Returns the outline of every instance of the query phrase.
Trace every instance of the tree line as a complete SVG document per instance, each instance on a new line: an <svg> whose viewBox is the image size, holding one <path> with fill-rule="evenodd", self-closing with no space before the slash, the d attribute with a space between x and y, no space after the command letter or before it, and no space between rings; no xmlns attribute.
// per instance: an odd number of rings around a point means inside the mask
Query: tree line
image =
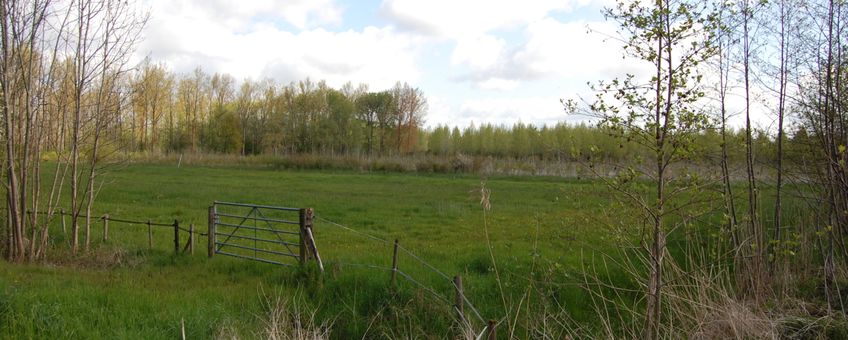
<svg viewBox="0 0 848 340"><path fill-rule="evenodd" d="M427 101L422 90L399 82L388 90L372 92L366 84L355 86L349 83L336 90L322 81L303 80L286 85L279 85L269 79L258 81L246 79L239 83L230 75L217 73L210 75L198 68L189 74L174 74L164 65L145 60L137 72L127 80L130 105L115 126L114 136L125 150L155 152L211 152L247 155L254 154L310 153L367 155L402 154L418 151L419 135L427 108Z"/></svg>
<svg viewBox="0 0 848 340"><path fill-rule="evenodd" d="M647 156L650 151L638 144L620 140L613 131L590 123L561 123L538 126L519 122L510 126L485 123L478 126L472 125L460 128L441 125L419 132L427 138L421 141L423 150L433 155L453 155L457 154L514 158L530 158L555 161L579 161L588 154L606 160L622 161ZM706 163L717 157L722 143L722 134L718 129L710 128L693 135L693 144L698 150L689 157L693 162ZM773 137L764 129L756 129L753 136L754 144L761 157L759 161L764 164L771 164L777 158L774 151L776 143ZM734 162L744 161L744 152L745 130L740 128L726 129L724 136L728 142L729 157ZM787 138L798 140L806 138L802 133Z"/></svg>

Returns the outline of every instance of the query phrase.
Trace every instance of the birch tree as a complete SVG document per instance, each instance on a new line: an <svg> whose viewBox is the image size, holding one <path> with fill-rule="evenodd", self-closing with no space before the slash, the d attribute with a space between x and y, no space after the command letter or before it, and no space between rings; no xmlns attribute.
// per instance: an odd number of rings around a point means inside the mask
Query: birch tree
<svg viewBox="0 0 848 340"><path fill-rule="evenodd" d="M708 126L709 120L698 104L704 95L700 84L702 76L698 73L699 65L714 55L713 35L716 28L716 20L708 5L694 1L657 0L647 4L620 0L615 8L607 10L606 15L620 24L620 32L626 55L651 65L655 73L646 81L631 75L600 83L593 87L597 92L596 101L590 105L590 112L601 119L600 126L623 139L639 143L651 152L651 164L644 171L631 165L617 181L608 182L642 211L646 225L646 239L642 246L647 255L648 277L645 287L646 299L642 337L646 339L660 338L660 326L663 316L663 270L667 256L666 242L667 232L674 229L668 220L680 210L672 204L681 192L690 188L671 173L671 165L687 157L694 147L693 137ZM642 176L650 178L654 184L652 196L626 184Z"/></svg>

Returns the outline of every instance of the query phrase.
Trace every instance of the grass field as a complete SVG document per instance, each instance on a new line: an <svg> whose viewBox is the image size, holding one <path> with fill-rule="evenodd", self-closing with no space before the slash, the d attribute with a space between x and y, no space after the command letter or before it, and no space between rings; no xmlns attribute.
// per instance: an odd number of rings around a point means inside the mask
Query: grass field
<svg viewBox="0 0 848 340"><path fill-rule="evenodd" d="M451 306L441 299L452 301L452 285L438 273L404 252L399 257L399 268L417 282L401 278L395 291L389 287L389 274L392 246L323 221L328 220L386 240L400 239L401 245L449 277L461 273L469 299L485 319L500 319L506 315L486 243L479 177L469 176L267 170L254 168L182 167L159 165L133 165L111 170L104 178L106 183L98 197L95 212L118 218L196 224L202 232L206 229L207 208L214 200L316 209L315 239L328 270L324 274L225 257L205 258L205 238L199 239L198 251L192 256L173 256L173 228L154 228L154 250L148 250L146 226L112 223L107 244L99 242L101 223L94 225L94 248L88 256L68 256L67 241L58 225L53 229L54 253L45 265L0 265L0 338L175 338L183 321L188 338L227 337L227 333L247 337L261 336L274 302L281 297L301 315L314 315L316 323L331 323L332 337L452 336L456 331ZM558 288L527 297L524 306L557 306L578 321L592 321L588 302L573 278L585 253L611 246L599 216L608 216L610 205L601 183L556 178L486 178L485 185L491 192L491 209L485 215L508 309L515 311L531 280L554 282ZM475 329L484 325L473 316Z"/></svg>

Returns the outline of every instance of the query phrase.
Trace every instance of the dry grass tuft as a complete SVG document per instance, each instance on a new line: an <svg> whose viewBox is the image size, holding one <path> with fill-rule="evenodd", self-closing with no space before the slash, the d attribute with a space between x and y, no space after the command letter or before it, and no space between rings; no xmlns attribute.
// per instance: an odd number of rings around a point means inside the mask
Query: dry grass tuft
<svg viewBox="0 0 848 340"><path fill-rule="evenodd" d="M121 267L136 267L147 260L143 256L137 253L131 253L119 247L94 247L88 252L82 252L76 255L69 254L69 251L62 251L55 249L47 253L48 257L43 260L43 264L67 267L73 267L91 269L111 269Z"/></svg>
<svg viewBox="0 0 848 340"><path fill-rule="evenodd" d="M778 322L764 313L755 310L744 303L729 298L722 301L714 301L709 309L705 309L696 317L698 321L694 326L691 339L779 339Z"/></svg>
<svg viewBox="0 0 848 340"><path fill-rule="evenodd" d="M325 339L329 339L332 325L331 321L320 324L316 324L315 311L305 311L300 308L297 303L293 303L289 300L278 295L276 298L266 300L267 305L269 310L263 319L263 329L256 337L277 340L303 340L308 339L312 340Z"/></svg>
<svg viewBox="0 0 848 340"><path fill-rule="evenodd" d="M238 332L236 328L228 318L219 326L213 338L217 340L239 340Z"/></svg>

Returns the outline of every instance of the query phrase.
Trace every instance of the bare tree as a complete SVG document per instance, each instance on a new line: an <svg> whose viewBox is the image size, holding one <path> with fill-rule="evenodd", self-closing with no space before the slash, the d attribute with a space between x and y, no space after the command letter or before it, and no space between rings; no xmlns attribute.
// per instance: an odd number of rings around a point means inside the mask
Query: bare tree
<svg viewBox="0 0 848 340"><path fill-rule="evenodd" d="M748 217L745 237L741 237L744 269L743 276L748 279L742 289L758 298L765 288L766 279L765 264L765 248L766 244L764 239L762 225L759 218L759 194L755 171L755 164L753 128L751 121L751 114L752 88L751 84L752 70L752 45L753 33L751 32L755 14L758 4L751 4L751 0L740 0L738 4L740 33L740 58L745 106L744 105L745 121L745 147L748 209Z"/></svg>
<svg viewBox="0 0 848 340"><path fill-rule="evenodd" d="M0 90L2 90L2 118L5 148L4 169L7 209L7 227L6 258L12 261L21 261L27 257L27 243L34 240L26 240L27 213L30 205L28 201L31 185L27 180L32 173L30 166L34 161L34 149L33 144L37 144L35 129L40 115L38 100L38 81L41 71L40 67L41 52L45 44L43 33L47 25L47 16L50 5L48 1L21 2L17 1L3 1L0 7L0 45L2 56L0 63Z"/></svg>
<svg viewBox="0 0 848 340"><path fill-rule="evenodd" d="M408 84L398 82L391 91L394 98L394 103L395 141L396 151L399 155L404 152L410 152L412 141L417 137L416 134L422 122L424 114L427 109L427 102L426 98L421 90L417 88L413 88Z"/></svg>
<svg viewBox="0 0 848 340"><path fill-rule="evenodd" d="M800 83L802 97L800 101L803 124L813 141L808 152L813 155L811 163L805 171L815 182L813 188L818 194L812 206L818 210L820 221L816 225L815 232L823 261L823 280L829 311L836 307L844 311L844 304L838 278L840 262L844 263L848 256L844 239L848 233L848 190L848 170L845 165L848 160L846 149L848 142L848 117L844 100L845 91L844 74L847 63L844 56L846 28L844 21L847 9L842 1L805 2L804 11L809 17L809 22L801 33L801 40L805 42L805 62L807 76Z"/></svg>
<svg viewBox="0 0 848 340"><path fill-rule="evenodd" d="M97 151L101 129L88 130L87 123L103 118L102 113L112 99L113 89L120 74L147 18L136 13L134 5L124 1L79 1L65 2L37 1L3 1L2 6L2 55L0 81L3 93L3 117L5 150L4 171L8 213L7 258L14 261L39 257L47 243L47 226L54 213L61 194L66 171L70 171L72 212L78 218L84 199L80 192L83 165L79 160L83 149L89 150L87 197L90 205L93 198L94 165L97 161ZM51 188L45 199L42 194L39 158L46 147L53 148L60 156ZM78 245L79 223L73 218L71 240L75 252ZM46 200L47 207L45 217L39 219L39 213ZM52 123L53 117L61 117L62 125ZM69 142L70 156L62 155ZM71 119L65 130L65 116ZM60 126L57 132L49 130ZM67 130L70 140L64 137Z"/></svg>
<svg viewBox="0 0 848 340"><path fill-rule="evenodd" d="M727 221L725 225L725 233L730 236L731 248L736 250L740 245L738 226L738 221L730 171L728 155L729 142L727 136L728 132L727 123L729 116L727 107L728 95L730 91L730 76L733 41L731 26L728 21L729 17L727 6L720 6L718 13L718 21L723 23L723 29L719 30L716 39L716 70L718 74L718 85L717 92L719 109L719 131L721 138L721 146L720 164L723 187L723 195ZM740 256L734 256L736 260Z"/></svg>

